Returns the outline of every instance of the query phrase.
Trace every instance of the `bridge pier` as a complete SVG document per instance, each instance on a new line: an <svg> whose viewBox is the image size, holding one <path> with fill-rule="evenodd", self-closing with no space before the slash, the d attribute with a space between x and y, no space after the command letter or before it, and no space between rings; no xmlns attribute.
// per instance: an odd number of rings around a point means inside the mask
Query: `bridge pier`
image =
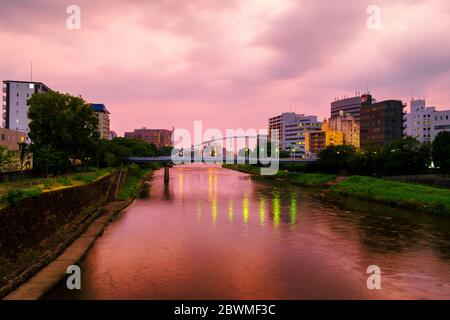
<svg viewBox="0 0 450 320"><path fill-rule="evenodd" d="M164 183L167 184L169 183L169 167L168 165L164 165Z"/></svg>

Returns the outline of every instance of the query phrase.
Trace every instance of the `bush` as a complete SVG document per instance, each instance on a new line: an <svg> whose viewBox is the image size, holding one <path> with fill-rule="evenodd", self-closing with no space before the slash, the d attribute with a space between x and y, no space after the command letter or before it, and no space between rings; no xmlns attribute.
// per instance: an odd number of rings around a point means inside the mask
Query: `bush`
<svg viewBox="0 0 450 320"><path fill-rule="evenodd" d="M44 190L45 188L46 190L51 189L53 184L51 180L47 179L43 181Z"/></svg>
<svg viewBox="0 0 450 320"><path fill-rule="evenodd" d="M16 204L23 199L27 198L31 198L39 196L42 192L39 188L35 187L31 187L33 188L19 189L8 189L4 197L9 204L14 205Z"/></svg>
<svg viewBox="0 0 450 320"><path fill-rule="evenodd" d="M96 177L92 175L88 175L78 174L73 177L73 178L78 181L85 183L90 183L96 180Z"/></svg>
<svg viewBox="0 0 450 320"><path fill-rule="evenodd" d="M70 179L68 177L62 176L57 178L57 182L65 186L68 186L72 184Z"/></svg>

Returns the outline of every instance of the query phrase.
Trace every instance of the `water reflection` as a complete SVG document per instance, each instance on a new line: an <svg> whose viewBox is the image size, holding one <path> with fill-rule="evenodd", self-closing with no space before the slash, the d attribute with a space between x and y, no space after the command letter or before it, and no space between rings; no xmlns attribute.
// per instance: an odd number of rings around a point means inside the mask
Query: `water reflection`
<svg viewBox="0 0 450 320"><path fill-rule="evenodd" d="M156 172L150 188L150 198L136 201L118 220L105 230L104 234L96 243L82 264L83 280L81 291L67 291L63 282L47 298L114 299L333 299L450 298L450 219L432 216L329 195L276 182L254 181L247 175L213 166L193 166L171 167L170 185L163 185L163 172ZM372 264L380 265L383 275L382 290L371 291L366 288L366 267Z"/></svg>

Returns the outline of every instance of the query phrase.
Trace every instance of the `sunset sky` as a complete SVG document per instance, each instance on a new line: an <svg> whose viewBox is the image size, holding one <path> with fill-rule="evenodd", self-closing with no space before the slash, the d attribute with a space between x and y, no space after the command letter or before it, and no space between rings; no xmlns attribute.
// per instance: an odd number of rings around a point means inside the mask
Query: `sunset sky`
<svg viewBox="0 0 450 320"><path fill-rule="evenodd" d="M334 98L369 89L376 99L401 99L408 102L412 92L415 97L425 96L429 105L442 109L450 109L450 0L347 0L343 1L289 0L107 0L98 1L0 0L0 80L30 80L30 60L34 62L33 80L43 82L55 90L83 96L87 101L104 103L111 112L111 129L119 133L144 126L151 128L192 127L194 120L204 120L204 127L229 128L266 128L268 117L291 110L299 113L316 114L321 118L329 116L330 103ZM81 30L66 29L66 8L73 3L81 8ZM381 30L369 30L366 25L368 4L381 7Z"/></svg>

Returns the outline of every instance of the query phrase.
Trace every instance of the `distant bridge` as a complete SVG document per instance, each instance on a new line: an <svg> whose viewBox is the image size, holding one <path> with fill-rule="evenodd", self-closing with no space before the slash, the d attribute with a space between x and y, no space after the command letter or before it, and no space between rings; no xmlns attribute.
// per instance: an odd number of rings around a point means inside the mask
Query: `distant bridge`
<svg viewBox="0 0 450 320"><path fill-rule="evenodd" d="M203 157L199 159L196 159L192 156L186 156L184 157L177 157L177 163L187 164L196 163L214 164L212 163L223 164L249 164L253 165L262 164L269 164L275 162L282 164L306 164L318 161L314 159L306 159L284 158L263 158L241 157L228 158L216 157ZM166 184L169 180L169 167L174 163L171 156L161 156L157 157L129 157L125 159L131 163L162 163L164 166L164 180Z"/></svg>

